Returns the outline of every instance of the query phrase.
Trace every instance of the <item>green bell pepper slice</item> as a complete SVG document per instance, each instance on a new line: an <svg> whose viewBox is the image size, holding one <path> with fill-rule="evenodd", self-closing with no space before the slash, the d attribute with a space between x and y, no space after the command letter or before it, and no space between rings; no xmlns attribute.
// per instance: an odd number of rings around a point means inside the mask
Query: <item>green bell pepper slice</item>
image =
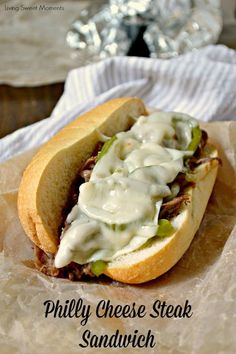
<svg viewBox="0 0 236 354"><path fill-rule="evenodd" d="M195 127L193 128L192 129L192 140L189 145L188 144L187 150L193 151L195 152L201 140L202 136L202 132L200 128L199 127Z"/></svg>
<svg viewBox="0 0 236 354"><path fill-rule="evenodd" d="M174 228L169 220L165 219L159 219L157 232L156 234L157 236L162 238L170 236L175 232L175 228Z"/></svg>
<svg viewBox="0 0 236 354"><path fill-rule="evenodd" d="M99 261L92 262L91 265L91 269L92 273L96 275L97 277L103 273L106 267L106 262L105 262L101 260L97 260Z"/></svg>
<svg viewBox="0 0 236 354"><path fill-rule="evenodd" d="M100 160L109 150L114 141L117 139L116 135L114 135L114 136L104 143L104 144L101 150L98 154L96 161L96 162Z"/></svg>

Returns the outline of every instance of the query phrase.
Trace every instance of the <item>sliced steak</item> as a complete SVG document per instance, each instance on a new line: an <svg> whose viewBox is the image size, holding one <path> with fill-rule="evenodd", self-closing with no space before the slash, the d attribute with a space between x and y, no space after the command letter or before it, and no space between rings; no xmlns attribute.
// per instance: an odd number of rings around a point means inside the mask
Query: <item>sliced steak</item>
<svg viewBox="0 0 236 354"><path fill-rule="evenodd" d="M160 212L160 218L163 219L170 219L173 217L178 215L179 214L182 203L183 203L187 204L190 200L190 197L187 195L183 195L185 194L178 196L173 199L172 200L162 204Z"/></svg>
<svg viewBox="0 0 236 354"><path fill-rule="evenodd" d="M90 264L80 265L74 262L72 262L67 266L59 269L54 266L54 256L46 253L38 247L35 244L35 266L38 270L47 275L50 276L61 278L65 278L73 281L75 280L79 280L83 278L89 278L94 277L94 274L92 273Z"/></svg>

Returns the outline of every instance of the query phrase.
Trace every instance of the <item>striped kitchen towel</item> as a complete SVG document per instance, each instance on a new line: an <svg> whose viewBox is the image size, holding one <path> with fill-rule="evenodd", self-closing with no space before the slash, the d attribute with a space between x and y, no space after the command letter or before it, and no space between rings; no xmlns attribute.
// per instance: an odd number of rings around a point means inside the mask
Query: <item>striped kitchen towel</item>
<svg viewBox="0 0 236 354"><path fill-rule="evenodd" d="M89 110L95 106L115 97L130 96L137 96L143 99L148 107L156 107L165 111L177 111L187 113L203 121L218 120L231 120L236 118L236 52L224 46L209 46L194 52L168 60L131 57L115 57L73 70L69 73L65 85L65 89L63 94L50 117L13 133L0 140L0 161L3 161L31 148L36 147L45 142L66 124L84 112Z"/></svg>

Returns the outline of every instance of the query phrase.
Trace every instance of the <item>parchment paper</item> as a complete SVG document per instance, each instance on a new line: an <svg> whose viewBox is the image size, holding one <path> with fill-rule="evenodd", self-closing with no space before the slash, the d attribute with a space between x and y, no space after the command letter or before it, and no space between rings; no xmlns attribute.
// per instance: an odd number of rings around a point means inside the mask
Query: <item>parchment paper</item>
<svg viewBox="0 0 236 354"><path fill-rule="evenodd" d="M157 344L153 349L113 349L112 352L128 353L141 352L168 354L192 353L197 354L236 353L236 259L235 255L236 249L236 208L236 122L218 122L204 125L211 139L218 148L223 162L201 226L189 249L180 261L166 274L154 281L138 286L130 286L104 280L97 282L75 282L47 277L35 270L29 260L33 258L30 241L26 238L18 220L16 207L17 191L22 172L34 152L30 151L0 166L0 236L2 253L0 255L0 343L1 353L66 353L91 352L102 353L110 349L83 349L79 347L83 333L87 328L95 334L112 334L118 329L123 333L131 334L135 329L144 334L150 329L155 336ZM85 327L80 324L81 318L44 318L44 300L68 300L82 298L85 305L91 305L92 314ZM109 299L113 305L122 304L145 304L148 314L142 319L98 319L95 314L96 305L102 299ZM158 299L173 305L184 305L187 298L192 307L193 314L191 318L152 318L148 315L151 311L152 305Z"/></svg>

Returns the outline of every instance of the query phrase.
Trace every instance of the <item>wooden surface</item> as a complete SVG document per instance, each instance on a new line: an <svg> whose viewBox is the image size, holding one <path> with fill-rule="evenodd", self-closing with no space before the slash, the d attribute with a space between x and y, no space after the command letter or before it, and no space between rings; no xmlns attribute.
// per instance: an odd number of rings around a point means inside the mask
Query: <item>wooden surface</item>
<svg viewBox="0 0 236 354"><path fill-rule="evenodd" d="M18 129L48 117L63 92L64 83L58 83L49 85L37 87L21 87L17 88L6 85L0 85L0 138Z"/></svg>

